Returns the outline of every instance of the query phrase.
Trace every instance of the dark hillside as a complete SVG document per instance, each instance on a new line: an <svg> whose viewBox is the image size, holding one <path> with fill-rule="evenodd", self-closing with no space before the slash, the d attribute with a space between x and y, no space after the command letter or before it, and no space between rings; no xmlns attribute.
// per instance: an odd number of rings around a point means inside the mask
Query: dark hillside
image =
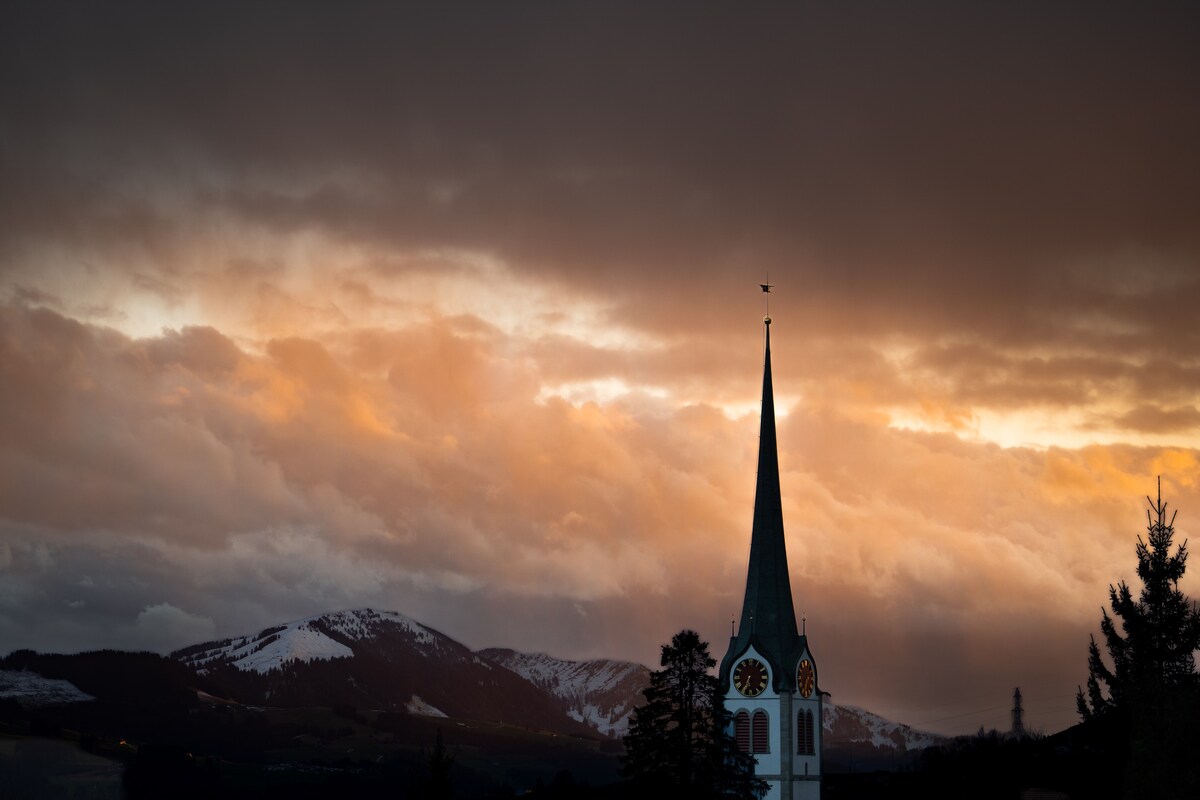
<svg viewBox="0 0 1200 800"><path fill-rule="evenodd" d="M103 702L128 705L191 706L196 705L194 687L196 679L192 671L175 660L147 652L128 652L112 650L93 651L75 654L40 654L30 650L17 650L0 660L0 669L36 672L44 677L67 680L84 692Z"/></svg>

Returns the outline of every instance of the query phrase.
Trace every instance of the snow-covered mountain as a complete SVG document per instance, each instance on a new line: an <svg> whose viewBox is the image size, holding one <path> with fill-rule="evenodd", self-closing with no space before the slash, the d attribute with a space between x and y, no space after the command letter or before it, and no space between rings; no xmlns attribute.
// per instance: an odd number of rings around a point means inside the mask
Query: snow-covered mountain
<svg viewBox="0 0 1200 800"><path fill-rule="evenodd" d="M353 611L335 612L302 619L265 629L256 634L197 645L177 652L173 656L205 675L211 666L226 665L245 671L265 673L289 663L354 657L353 642L366 642L387 636L409 639L414 646L423 650L438 650L438 639L457 645L453 640L403 615L393 612L365 609Z"/></svg>
<svg viewBox="0 0 1200 800"><path fill-rule="evenodd" d="M479 651L478 655L513 671L565 701L573 718L582 720L606 735L621 737L626 733L634 709L644 702L643 690L649 685L649 669L642 665L610 660L570 661L543 654L528 654L506 649L494 648ZM823 724L826 747L847 753L854 752L860 760L872 749L888 754L917 751L946 741L944 737L889 720L858 707L827 702L824 708Z"/></svg>
<svg viewBox="0 0 1200 800"><path fill-rule="evenodd" d="M945 737L911 728L910 726L890 721L876 714L854 706L829 703L824 706L823 723L827 746L856 743L869 744L877 748L904 751L918 750L944 742Z"/></svg>
<svg viewBox="0 0 1200 800"><path fill-rule="evenodd" d="M643 665L605 659L570 661L539 653L531 654L498 648L479 650L479 656L512 671L564 701L572 718L587 724L606 736L621 737L627 733L632 710L643 702L642 691L648 686L649 670Z"/></svg>
<svg viewBox="0 0 1200 800"><path fill-rule="evenodd" d="M173 658L195 669L203 692L251 704L283 706L337 705L429 716L479 719L572 735L595 735L595 730L571 717L565 703L522 677L479 656L460 643L431 628L395 612L363 609L323 614L267 628L258 633L194 645L171 654Z"/></svg>
<svg viewBox="0 0 1200 800"><path fill-rule="evenodd" d="M620 738L627 732L633 710L644 702L643 691L649 683L649 669L642 665L611 660L570 661L548 655L493 648L475 652L438 631L397 612L364 609L323 614L267 628L258 633L194 645L171 655L196 670L207 693L248 703L278 705L347 705L427 716L487 719L562 733ZM939 743L943 738L886 719L857 707L828 704L823 719L827 752L844 752L855 760L911 752Z"/></svg>
<svg viewBox="0 0 1200 800"><path fill-rule="evenodd" d="M195 645L173 653L173 657L195 669L199 675L236 687L255 683L236 673L254 673L267 684L262 697L263 702L281 703L297 691L284 686L276 673L293 672L307 664L323 674L340 668L333 662L358 658L377 659L382 652L391 663L413 657L440 665L430 671L430 686L415 686L410 698L397 698L390 692L386 704L362 696L358 704L382 705L428 716L463 715L473 713L459 704L434 700L438 694L451 695L450 691L435 691L447 672L446 663L471 671L491 670L484 683L494 683L496 672L518 678L549 700L567 720L581 724L604 736L619 737L625 734L633 708L642 701L641 692L648 684L648 670L640 665L609 660L569 661L542 654L528 654L496 648L474 653L458 642L397 612L366 609L323 614L274 626L257 633Z"/></svg>

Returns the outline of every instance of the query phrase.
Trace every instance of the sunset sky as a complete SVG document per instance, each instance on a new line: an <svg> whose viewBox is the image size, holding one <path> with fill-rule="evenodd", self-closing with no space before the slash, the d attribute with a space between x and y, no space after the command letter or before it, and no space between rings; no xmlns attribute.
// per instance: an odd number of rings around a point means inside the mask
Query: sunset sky
<svg viewBox="0 0 1200 800"><path fill-rule="evenodd" d="M1074 722L1073 696L1110 582L1136 579L1134 548L1158 474L1181 540L1200 528L1200 20L1194 4L856 3L781 5L498 3L304 8L303 4L9 4L0 15L0 649L174 648L325 611L370 606L401 611L468 644L657 663L658 647L684 626L698 630L720 657L743 592L754 488L764 306L757 284L769 276L784 511L794 595L832 699L938 732L1007 726L1012 687L1021 686L1031 727L1053 732ZM1200 560L1181 587L1200 598Z"/></svg>

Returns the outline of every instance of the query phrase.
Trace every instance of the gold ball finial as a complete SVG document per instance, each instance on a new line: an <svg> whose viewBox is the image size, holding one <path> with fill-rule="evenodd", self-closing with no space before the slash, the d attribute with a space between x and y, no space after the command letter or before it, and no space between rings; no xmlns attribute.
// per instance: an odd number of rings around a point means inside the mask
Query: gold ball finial
<svg viewBox="0 0 1200 800"><path fill-rule="evenodd" d="M772 321L771 317L769 315L765 315L763 320L765 325L770 325Z"/></svg>

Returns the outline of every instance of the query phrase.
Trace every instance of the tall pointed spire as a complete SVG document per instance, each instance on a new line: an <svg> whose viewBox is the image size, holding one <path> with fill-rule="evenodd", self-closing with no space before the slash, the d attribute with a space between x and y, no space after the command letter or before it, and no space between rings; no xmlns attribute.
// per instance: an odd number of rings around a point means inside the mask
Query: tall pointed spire
<svg viewBox="0 0 1200 800"><path fill-rule="evenodd" d="M764 317L764 363L757 478L747 579L739 629L733 632L719 671L719 687L740 748L755 759L757 773L769 784L768 796L780 800L821 800L823 693L819 687L817 665L804 632L798 631L790 584L783 522L770 347L771 317ZM760 285L765 294L771 287Z"/></svg>
<svg viewBox="0 0 1200 800"><path fill-rule="evenodd" d="M791 592L784 534L773 393L770 340L771 317L764 317L765 349L757 479L747 580L739 627L729 657L736 656L752 643L769 660L779 660L774 671L784 686L791 684L793 676L778 668L802 647ZM728 665L723 665L722 674L727 675Z"/></svg>

